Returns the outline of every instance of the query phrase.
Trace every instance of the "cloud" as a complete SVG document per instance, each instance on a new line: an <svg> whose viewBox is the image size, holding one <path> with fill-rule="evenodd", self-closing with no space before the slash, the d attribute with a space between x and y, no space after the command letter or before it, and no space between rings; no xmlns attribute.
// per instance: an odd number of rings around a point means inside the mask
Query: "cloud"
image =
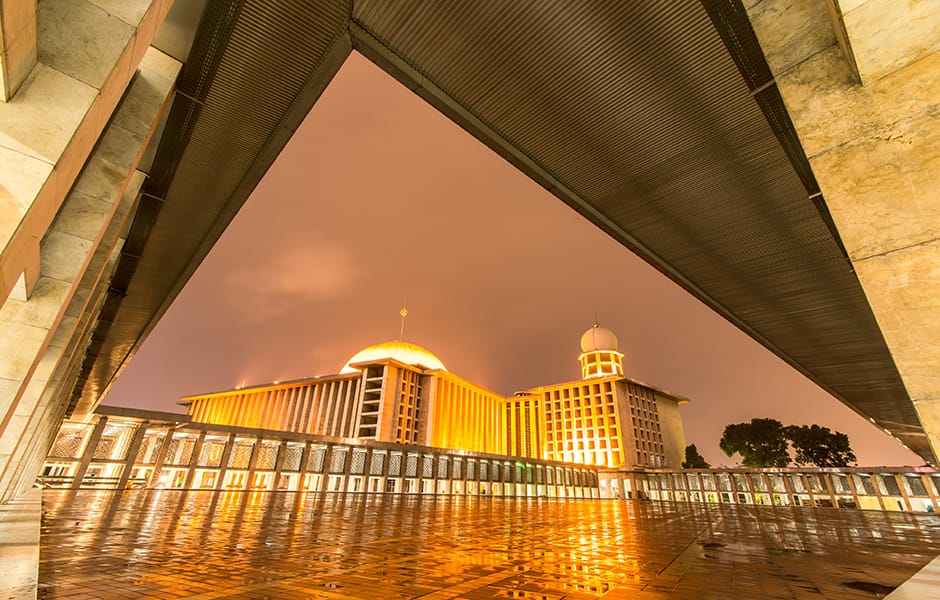
<svg viewBox="0 0 940 600"><path fill-rule="evenodd" d="M344 296L360 277L361 270L355 263L350 252L336 242L308 240L300 244L293 244L286 253L283 246L270 252L253 253L229 265L221 283L221 299L247 321L260 322L271 320L283 314L288 314L318 301L333 299Z"/></svg>

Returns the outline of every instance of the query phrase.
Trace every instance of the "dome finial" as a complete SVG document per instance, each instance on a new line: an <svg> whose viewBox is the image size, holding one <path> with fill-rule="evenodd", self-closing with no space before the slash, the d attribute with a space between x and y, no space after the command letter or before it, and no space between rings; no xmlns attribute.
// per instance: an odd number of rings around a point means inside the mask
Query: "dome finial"
<svg viewBox="0 0 940 600"><path fill-rule="evenodd" d="M408 313L406 306L405 307L404 303L402 309L400 310L401 320L400 335L399 340L403 340L403 336L405 323L405 319Z"/></svg>

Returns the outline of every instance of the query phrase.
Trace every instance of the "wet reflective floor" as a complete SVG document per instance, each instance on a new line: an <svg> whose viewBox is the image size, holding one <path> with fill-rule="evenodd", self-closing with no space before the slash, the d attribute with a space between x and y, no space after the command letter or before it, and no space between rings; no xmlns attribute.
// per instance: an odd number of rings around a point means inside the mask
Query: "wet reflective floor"
<svg viewBox="0 0 940 600"><path fill-rule="evenodd" d="M934 516L827 509L702 505L604 500L569 500L314 494L285 492L133 491L44 491L39 581L39 598L362 598L483 599L705 598L883 598L940 552L940 519Z"/></svg>

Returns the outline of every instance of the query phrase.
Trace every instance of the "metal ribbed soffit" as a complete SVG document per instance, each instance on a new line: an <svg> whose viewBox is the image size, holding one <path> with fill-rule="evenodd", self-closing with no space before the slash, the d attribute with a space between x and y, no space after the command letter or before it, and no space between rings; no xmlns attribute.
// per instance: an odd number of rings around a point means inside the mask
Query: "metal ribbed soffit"
<svg viewBox="0 0 940 600"><path fill-rule="evenodd" d="M737 2L513 2L396 2L364 1L355 3L354 20L361 29L356 47L389 69L451 115L565 201L857 411L875 418L927 459L931 455L915 413L857 279L826 217L810 197L818 191L775 88L759 85L764 62L741 7ZM721 36L740 39L733 57Z"/></svg>
<svg viewBox="0 0 940 600"><path fill-rule="evenodd" d="M286 140L278 137L285 120L299 122L307 110L296 99L315 81L331 78L348 41L365 54L570 205L861 414L875 419L925 458L933 461L919 422L856 277L816 193L815 183L772 82L760 82L765 65L738 1L571 2L567 1L358 1L350 8L342 3L294 2L269 3L258 0L244 2L137 270L112 329L110 353L84 391L90 401L162 311L231 218L257 180L258 157L269 161Z"/></svg>
<svg viewBox="0 0 940 600"><path fill-rule="evenodd" d="M206 6L190 56L181 74L164 133L136 215L112 285L111 300L100 323L108 329L98 355L86 358L84 370L70 401L78 415L91 410L178 293L250 193L351 50L346 27L350 10L348 2L286 2L210 0Z"/></svg>

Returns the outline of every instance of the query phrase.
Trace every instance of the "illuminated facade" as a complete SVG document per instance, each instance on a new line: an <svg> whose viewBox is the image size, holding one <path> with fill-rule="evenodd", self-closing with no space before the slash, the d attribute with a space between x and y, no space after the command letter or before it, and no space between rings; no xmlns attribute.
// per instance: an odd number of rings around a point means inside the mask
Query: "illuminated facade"
<svg viewBox="0 0 940 600"><path fill-rule="evenodd" d="M580 380L533 388L507 398L451 373L435 355L418 345L400 341L369 346L352 357L337 374L243 388L181 398L194 422L433 447L609 467L679 468L684 456L685 441L678 405L689 400L625 377L615 334L596 325L582 335L579 359L583 375Z"/></svg>

